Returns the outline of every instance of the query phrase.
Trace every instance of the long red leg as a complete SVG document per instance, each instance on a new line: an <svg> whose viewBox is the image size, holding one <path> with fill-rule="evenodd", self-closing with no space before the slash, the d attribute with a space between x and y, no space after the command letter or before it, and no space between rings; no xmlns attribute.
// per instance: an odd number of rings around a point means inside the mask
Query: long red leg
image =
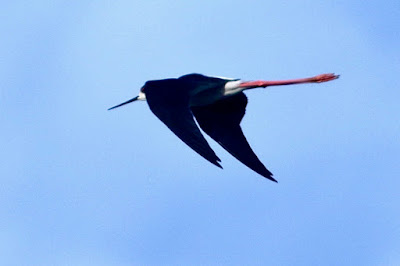
<svg viewBox="0 0 400 266"><path fill-rule="evenodd" d="M330 81L339 78L339 75L336 75L332 73L328 73L330 74L323 74L308 78L294 79L288 80L268 81L264 81L260 80L256 81L242 82L239 86L240 88L244 88L248 89L250 88L265 87L269 86L286 85L296 84L309 83L318 83Z"/></svg>

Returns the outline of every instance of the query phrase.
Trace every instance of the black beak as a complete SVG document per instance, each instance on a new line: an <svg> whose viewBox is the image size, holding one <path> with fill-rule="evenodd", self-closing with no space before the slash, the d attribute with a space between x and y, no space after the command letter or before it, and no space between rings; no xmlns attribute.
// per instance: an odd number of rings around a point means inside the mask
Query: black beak
<svg viewBox="0 0 400 266"><path fill-rule="evenodd" d="M137 100L139 96L137 96L127 101L115 106L108 109L109 110L111 110L119 107L132 102Z"/></svg>

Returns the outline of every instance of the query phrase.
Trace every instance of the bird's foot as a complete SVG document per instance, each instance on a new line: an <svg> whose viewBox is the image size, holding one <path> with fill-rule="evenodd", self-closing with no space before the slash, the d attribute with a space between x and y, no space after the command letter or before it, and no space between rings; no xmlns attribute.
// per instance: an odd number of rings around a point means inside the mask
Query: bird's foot
<svg viewBox="0 0 400 266"><path fill-rule="evenodd" d="M314 82L318 83L330 81L336 79L338 79L340 75L336 75L333 73L329 73L327 74L323 74L316 76L312 78L312 82Z"/></svg>

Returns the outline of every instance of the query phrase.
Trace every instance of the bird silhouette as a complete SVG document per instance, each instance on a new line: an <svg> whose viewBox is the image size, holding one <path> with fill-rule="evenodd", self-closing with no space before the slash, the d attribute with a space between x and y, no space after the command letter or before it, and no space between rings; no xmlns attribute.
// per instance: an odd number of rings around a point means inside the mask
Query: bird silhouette
<svg viewBox="0 0 400 266"><path fill-rule="evenodd" d="M244 117L247 104L247 98L243 91L248 89L261 88L271 86L307 83L318 83L330 81L340 77L331 73L307 78L286 80L270 81L259 80L255 81L243 81L239 79L233 79L207 76L199 74L190 74L175 78L147 81L140 91L138 96L108 109L111 110L137 100L147 101L151 111L178 137L201 156L213 164L221 168L220 160L211 148L201 132L194 119L195 118L201 129L232 155L242 163L262 176L276 182L271 172L266 168L253 151L246 139L239 124Z"/></svg>

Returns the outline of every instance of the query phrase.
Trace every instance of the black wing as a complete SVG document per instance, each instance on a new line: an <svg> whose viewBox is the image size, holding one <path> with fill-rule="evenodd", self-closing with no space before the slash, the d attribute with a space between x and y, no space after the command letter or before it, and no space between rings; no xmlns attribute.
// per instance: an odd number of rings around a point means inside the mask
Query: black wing
<svg viewBox="0 0 400 266"><path fill-rule="evenodd" d="M218 101L209 105L191 108L193 113L201 128L211 137L236 158L251 169L263 176L271 180L276 182L271 173L261 162L251 148L244 135L240 126L240 123L245 113L245 109L247 104L247 98L243 92L235 95Z"/></svg>
<svg viewBox="0 0 400 266"><path fill-rule="evenodd" d="M222 168L219 163L220 159L216 155L207 142L197 126L195 122L191 111L189 107L189 91L184 82L174 79L167 79L165 80L151 81L147 82L143 89L146 95L147 102L152 112L177 136L190 147L204 158L218 167Z"/></svg>

